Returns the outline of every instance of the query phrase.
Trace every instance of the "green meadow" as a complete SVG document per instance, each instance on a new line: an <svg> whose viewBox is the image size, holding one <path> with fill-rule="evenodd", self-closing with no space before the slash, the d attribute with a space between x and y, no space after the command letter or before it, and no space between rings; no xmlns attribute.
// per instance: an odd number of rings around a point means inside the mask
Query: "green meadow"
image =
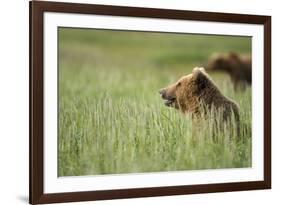
<svg viewBox="0 0 281 205"><path fill-rule="evenodd" d="M240 132L240 138L230 137L231 129L222 129L217 132L215 140L211 135L209 128L215 119L202 120L202 127L194 137L192 130L192 121L190 116L182 114L176 110L165 106L158 92L162 88L174 82L182 76L191 73L195 66L204 65L211 54L232 51L240 53L251 53L251 38L245 37L177 34L142 32L108 31L104 30L59 28L59 97L58 176L70 176L112 174L151 172L251 167L251 111L251 88L235 91L228 75L221 73L209 73L221 90L223 94L236 101L240 108L241 127Z"/></svg>

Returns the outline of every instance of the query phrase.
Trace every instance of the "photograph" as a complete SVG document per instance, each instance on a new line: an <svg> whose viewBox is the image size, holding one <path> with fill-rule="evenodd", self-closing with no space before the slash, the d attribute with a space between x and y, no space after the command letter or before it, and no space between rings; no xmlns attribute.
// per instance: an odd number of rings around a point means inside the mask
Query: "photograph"
<svg viewBox="0 0 281 205"><path fill-rule="evenodd" d="M29 125L29 193L30 203L35 204L164 196L207 193L271 189L271 16L249 14L152 8L75 3L32 1L30 5L29 96L30 102Z"/></svg>
<svg viewBox="0 0 281 205"><path fill-rule="evenodd" d="M58 45L58 86L58 177L98 175L116 175L138 173L175 172L221 169L252 168L252 36L195 34L164 32L58 27L57 33Z"/></svg>

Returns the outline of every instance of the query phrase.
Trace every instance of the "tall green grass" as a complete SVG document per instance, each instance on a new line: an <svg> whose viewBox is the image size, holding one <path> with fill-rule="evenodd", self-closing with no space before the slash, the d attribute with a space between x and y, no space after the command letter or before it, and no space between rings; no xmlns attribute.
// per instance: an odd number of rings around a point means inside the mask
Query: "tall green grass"
<svg viewBox="0 0 281 205"><path fill-rule="evenodd" d="M170 34L106 31L60 28L59 33L59 166L58 172L59 176L69 176L145 172L226 168L251 167L251 89L235 92L228 76L220 73L210 74L224 94L237 102L240 108L241 127L240 132L240 140L231 137L233 130L228 127L221 129L215 133L216 139L213 138L213 134L210 130L216 119L202 120L199 131L194 132L194 125L190 116L181 114L177 110L165 107L158 93L159 89L173 82L183 75L190 73L193 67L204 63L209 55L214 52L251 52L250 38L236 37Z"/></svg>

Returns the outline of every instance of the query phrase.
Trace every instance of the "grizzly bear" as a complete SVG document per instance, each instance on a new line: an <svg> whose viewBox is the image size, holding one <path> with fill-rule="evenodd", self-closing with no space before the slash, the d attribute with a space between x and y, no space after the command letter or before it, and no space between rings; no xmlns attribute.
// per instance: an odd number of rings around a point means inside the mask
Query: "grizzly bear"
<svg viewBox="0 0 281 205"><path fill-rule="evenodd" d="M232 82L233 82L235 90L239 88L245 89L247 85L251 85L252 79L252 73L251 56L247 55L239 55L235 53L230 53L226 54L214 54L210 57L206 66L205 66L207 71L221 71L225 72L229 74Z"/></svg>
<svg viewBox="0 0 281 205"><path fill-rule="evenodd" d="M167 87L160 90L159 92L161 96L164 100L165 105L171 107L175 108L179 110L184 113L190 113L194 117L203 116L207 113L212 109L216 111L221 113L222 121L226 121L232 116L234 116L236 121L239 122L239 110L238 106L235 102L223 95L219 89L206 72L204 68L195 67L191 74L182 77L175 83Z"/></svg>

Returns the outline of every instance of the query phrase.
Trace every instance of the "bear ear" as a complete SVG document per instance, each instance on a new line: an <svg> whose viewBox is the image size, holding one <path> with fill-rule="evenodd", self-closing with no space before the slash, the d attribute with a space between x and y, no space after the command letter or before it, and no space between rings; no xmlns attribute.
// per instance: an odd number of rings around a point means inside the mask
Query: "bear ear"
<svg viewBox="0 0 281 205"><path fill-rule="evenodd" d="M228 57L232 60L239 60L239 57L237 53L231 52L228 54Z"/></svg>
<svg viewBox="0 0 281 205"><path fill-rule="evenodd" d="M198 90L199 91L205 88L207 85L209 78L208 80L207 74L204 68L202 67L197 67L195 68L194 68L192 73L193 75L193 77L197 86Z"/></svg>
<svg viewBox="0 0 281 205"><path fill-rule="evenodd" d="M206 72L205 68L201 67L195 67L192 72L194 77L196 78L201 76L202 75L206 76L207 73Z"/></svg>
<svg viewBox="0 0 281 205"><path fill-rule="evenodd" d="M232 52L228 54L229 63L233 64L233 65L241 62L240 59L239 55L233 52Z"/></svg>

